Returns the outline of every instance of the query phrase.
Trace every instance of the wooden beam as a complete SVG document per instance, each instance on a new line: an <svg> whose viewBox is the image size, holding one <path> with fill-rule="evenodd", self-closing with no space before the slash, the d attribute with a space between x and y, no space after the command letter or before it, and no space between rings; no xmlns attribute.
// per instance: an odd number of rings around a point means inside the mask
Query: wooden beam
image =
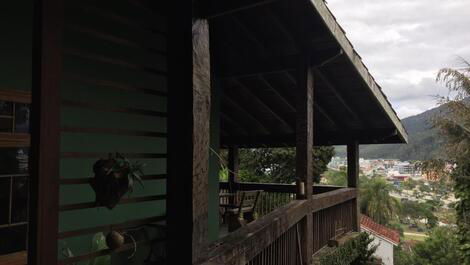
<svg viewBox="0 0 470 265"><path fill-rule="evenodd" d="M225 122L230 124L230 126L232 129L231 131L233 132L238 130L242 135L248 135L248 134L247 130L242 127L244 126L242 126L232 118L226 114L222 112L220 112L220 116L221 120L225 121Z"/></svg>
<svg viewBox="0 0 470 265"><path fill-rule="evenodd" d="M236 192L237 188L239 168L239 150L237 146L232 146L228 148L228 174L229 192L232 193ZM233 204L235 199L232 195L229 199L231 204Z"/></svg>
<svg viewBox="0 0 470 265"><path fill-rule="evenodd" d="M316 103L314 103L314 107L316 111L317 111L330 122L331 125L333 125L333 127L338 128L338 126L337 124L329 114L320 106Z"/></svg>
<svg viewBox="0 0 470 265"><path fill-rule="evenodd" d="M336 88L325 75L320 70L316 69L314 71L316 76L322 81L322 83L326 85L335 96L344 108L345 108L352 118L359 122L362 126L362 121L356 113L355 113L350 105L339 92Z"/></svg>
<svg viewBox="0 0 470 265"><path fill-rule="evenodd" d="M208 182L210 119L210 88L211 80L210 69L209 30L208 21L194 18L194 3L183 4L178 2L171 2L169 15L168 48L168 147L167 170L168 175L167 184L167 237L174 240L167 240L167 258L173 264L192 264L197 261L202 250L206 246L208 237Z"/></svg>
<svg viewBox="0 0 470 265"><path fill-rule="evenodd" d="M297 73L296 110L296 175L298 179L297 183L298 187L297 199L303 199L312 200L313 166L313 160L312 156L313 146L313 117L314 77L309 65L308 61L300 60ZM304 265L310 265L313 252L313 216L308 213L299 224L300 233L301 259Z"/></svg>
<svg viewBox="0 0 470 265"><path fill-rule="evenodd" d="M347 163L348 187L359 189L359 168L360 170L359 161L359 144L356 142L352 142L347 145ZM360 231L360 218L359 201L358 196L355 201L355 207L353 207L353 213L354 225L355 231Z"/></svg>
<svg viewBox="0 0 470 265"><path fill-rule="evenodd" d="M59 191L60 133L60 83L62 71L62 48L64 16L63 0L39 0L34 2L33 54L32 113L31 145L30 184L30 199L28 243L28 264L44 265L49 264L56 264L58 255L57 250Z"/></svg>
<svg viewBox="0 0 470 265"><path fill-rule="evenodd" d="M243 116L245 120L252 124L255 130L263 134L269 134L269 131L265 125L261 122L251 113L230 97L229 92L230 91L225 91L224 95L223 100L237 110L237 113Z"/></svg>
<svg viewBox="0 0 470 265"><path fill-rule="evenodd" d="M314 136L314 146L333 145L346 145L352 141L356 141L361 144L391 143L397 143L400 141L397 134L396 130L384 129L351 130L350 130L345 129L340 131L318 131ZM221 144L225 147L232 145L237 145L241 147L254 148L264 146L274 147L295 146L295 134L277 134L275 135L247 135L237 136L231 135L222 137Z"/></svg>
<svg viewBox="0 0 470 265"><path fill-rule="evenodd" d="M286 99L285 95L281 95L283 94L277 90L273 85L261 75L258 76L258 77L261 82L267 87L282 101L284 105L288 107L291 112L295 113L296 111L294 104L293 104Z"/></svg>
<svg viewBox="0 0 470 265"><path fill-rule="evenodd" d="M231 60L230 64L221 65L221 69L219 70L219 74L221 78L237 78L252 77L261 75L278 73L282 73L286 71L292 71L296 69L296 65L298 60L298 55L292 55L288 56L269 56L265 57L261 56L251 56L248 58L239 58L235 60Z"/></svg>
<svg viewBox="0 0 470 265"><path fill-rule="evenodd" d="M293 133L293 129L287 120L287 119L284 118L279 114L271 107L266 103L265 102L256 92L254 92L247 87L240 81L236 79L233 79L233 82L237 84L241 90L242 91L250 96L254 101L254 103L263 108L272 116L277 120L280 122L287 132L288 133ZM260 88L256 88L254 89L258 89Z"/></svg>
<svg viewBox="0 0 470 265"><path fill-rule="evenodd" d="M222 147L228 147L234 145L241 147L248 147L253 148L266 146L273 147L282 147L286 144L290 146L294 146L295 142L295 134L287 134L283 135L263 135L241 136L234 136L222 137L221 142Z"/></svg>
<svg viewBox="0 0 470 265"><path fill-rule="evenodd" d="M210 1L211 3L208 8L204 13L204 17L208 19L213 19L218 17L230 15L239 12L249 9L266 5L267 5L280 0L226 0L224 1Z"/></svg>
<svg viewBox="0 0 470 265"><path fill-rule="evenodd" d="M301 55L297 54L281 56L270 56L254 55L247 57L242 56L238 58L230 60L230 63L220 65L220 69L217 69L217 74L222 78L240 78L257 76L277 73L281 74L287 72L297 70L297 64ZM310 66L316 66L324 64L336 58L341 51L337 49L330 49L322 51L321 53L316 53L309 55L302 55L308 62Z"/></svg>

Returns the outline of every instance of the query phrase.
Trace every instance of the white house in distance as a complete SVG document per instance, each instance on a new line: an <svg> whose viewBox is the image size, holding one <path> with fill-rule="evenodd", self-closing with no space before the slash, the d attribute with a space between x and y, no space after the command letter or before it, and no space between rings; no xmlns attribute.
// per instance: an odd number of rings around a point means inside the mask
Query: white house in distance
<svg viewBox="0 0 470 265"><path fill-rule="evenodd" d="M375 253L376 257L380 258L385 265L393 265L394 263L393 257L394 247L398 245L400 241L400 236L398 231L388 228L375 222L367 216L361 214L361 231L366 232L373 237L374 241L371 243L374 245L379 245Z"/></svg>

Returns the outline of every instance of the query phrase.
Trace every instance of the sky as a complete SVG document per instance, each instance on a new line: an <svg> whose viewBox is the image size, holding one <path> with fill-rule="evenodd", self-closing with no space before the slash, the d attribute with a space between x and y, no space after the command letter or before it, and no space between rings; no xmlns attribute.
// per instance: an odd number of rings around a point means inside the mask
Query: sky
<svg viewBox="0 0 470 265"><path fill-rule="evenodd" d="M447 96L447 89L441 84L435 82L436 76L439 69L445 67L460 67L459 56L470 60L470 0L327 0L328 6L346 32L347 36L386 95L400 118L416 115L437 105L436 95Z"/></svg>

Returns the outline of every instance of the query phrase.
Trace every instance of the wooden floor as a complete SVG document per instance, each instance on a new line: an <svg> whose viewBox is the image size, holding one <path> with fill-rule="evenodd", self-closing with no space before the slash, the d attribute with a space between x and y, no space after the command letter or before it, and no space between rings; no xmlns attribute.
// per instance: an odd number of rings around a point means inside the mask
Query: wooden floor
<svg viewBox="0 0 470 265"><path fill-rule="evenodd" d="M25 251L21 251L23 252L18 252L6 255L0 255L0 264L3 265L26 265L27 263L27 252Z"/></svg>

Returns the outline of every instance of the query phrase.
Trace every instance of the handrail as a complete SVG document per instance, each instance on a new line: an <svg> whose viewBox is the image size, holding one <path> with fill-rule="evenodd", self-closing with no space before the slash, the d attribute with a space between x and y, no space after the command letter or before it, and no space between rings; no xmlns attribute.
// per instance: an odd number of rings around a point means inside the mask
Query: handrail
<svg viewBox="0 0 470 265"><path fill-rule="evenodd" d="M289 184L269 183L265 183L243 182L237 182L234 187L238 190L263 190L267 192L290 193L296 193L297 189L295 184ZM334 190L345 188L341 186L327 185L321 185L315 184L317 185L313 185L313 193L318 194ZM219 185L221 189L229 189L229 182L220 182Z"/></svg>
<svg viewBox="0 0 470 265"><path fill-rule="evenodd" d="M241 260L247 262L254 258L260 251L267 247L276 239L284 233L291 227L299 222L305 215L309 213L309 201L305 200L295 200L284 206L279 208L274 211L222 238L215 242L203 255L202 261L196 264L203 265L228 264L245 264L242 262L232 262L235 260Z"/></svg>
<svg viewBox="0 0 470 265"><path fill-rule="evenodd" d="M290 229L296 225L306 216L343 203L355 199L357 195L356 189L352 188L343 188L320 194L313 195L311 200L294 200L283 206L278 208L262 217L213 243L201 257L199 265L232 264L246 264L252 260L265 249L273 244L277 239L281 237Z"/></svg>

